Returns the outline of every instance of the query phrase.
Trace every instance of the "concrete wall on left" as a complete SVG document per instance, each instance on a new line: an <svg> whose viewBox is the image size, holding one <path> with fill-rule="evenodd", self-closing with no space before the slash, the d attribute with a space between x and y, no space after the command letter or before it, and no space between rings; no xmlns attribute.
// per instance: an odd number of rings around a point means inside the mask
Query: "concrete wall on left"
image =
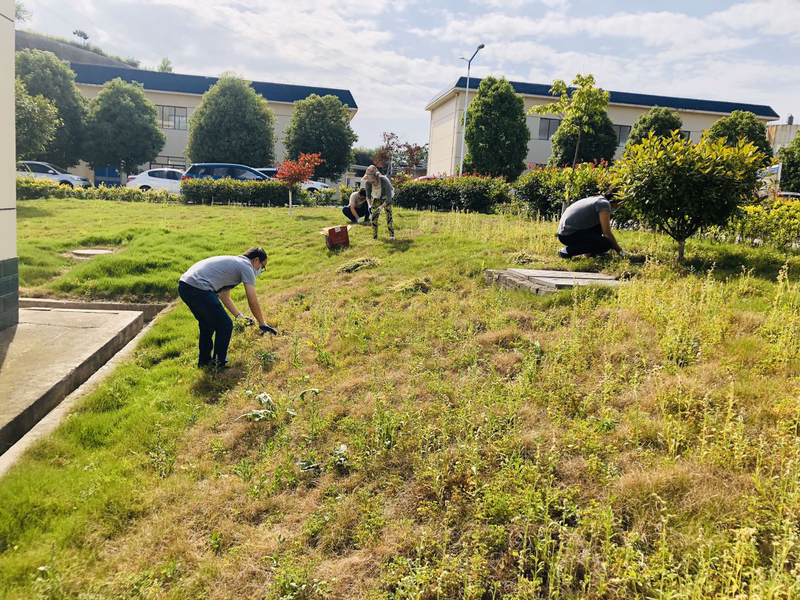
<svg viewBox="0 0 800 600"><path fill-rule="evenodd" d="M0 330L17 324L19 312L18 261L16 251L15 139L14 63L14 23L15 7L14 0L0 0Z"/></svg>

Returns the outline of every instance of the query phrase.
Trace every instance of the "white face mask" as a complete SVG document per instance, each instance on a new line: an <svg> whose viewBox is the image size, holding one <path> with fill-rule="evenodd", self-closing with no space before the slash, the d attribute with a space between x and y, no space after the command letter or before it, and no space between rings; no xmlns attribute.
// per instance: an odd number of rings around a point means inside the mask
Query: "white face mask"
<svg viewBox="0 0 800 600"><path fill-rule="evenodd" d="M255 276L259 276L263 271L265 269L261 268L257 269L253 268L254 274Z"/></svg>

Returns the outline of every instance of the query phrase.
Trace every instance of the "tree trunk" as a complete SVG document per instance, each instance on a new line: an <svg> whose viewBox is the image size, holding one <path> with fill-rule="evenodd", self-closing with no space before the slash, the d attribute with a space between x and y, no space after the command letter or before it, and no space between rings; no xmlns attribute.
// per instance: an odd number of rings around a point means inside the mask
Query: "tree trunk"
<svg viewBox="0 0 800 600"><path fill-rule="evenodd" d="M292 215L292 189L290 186L289 191L289 213L291 217Z"/></svg>
<svg viewBox="0 0 800 600"><path fill-rule="evenodd" d="M678 243L678 255L677 257L679 262L683 262L684 258L684 256L685 240L679 240Z"/></svg>

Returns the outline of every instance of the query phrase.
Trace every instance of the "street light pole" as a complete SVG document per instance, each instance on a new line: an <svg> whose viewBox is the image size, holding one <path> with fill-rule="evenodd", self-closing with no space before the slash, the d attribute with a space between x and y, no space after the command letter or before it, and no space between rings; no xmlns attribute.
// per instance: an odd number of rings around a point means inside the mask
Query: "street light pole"
<svg viewBox="0 0 800 600"><path fill-rule="evenodd" d="M471 63L479 51L485 47L485 44L480 44L477 48L472 57L467 60L464 56L459 58L468 62L468 68L463 116L462 125L462 138L460 160L459 176L463 174L463 166L465 150L465 134L467 110L468 106L469 87Z"/></svg>

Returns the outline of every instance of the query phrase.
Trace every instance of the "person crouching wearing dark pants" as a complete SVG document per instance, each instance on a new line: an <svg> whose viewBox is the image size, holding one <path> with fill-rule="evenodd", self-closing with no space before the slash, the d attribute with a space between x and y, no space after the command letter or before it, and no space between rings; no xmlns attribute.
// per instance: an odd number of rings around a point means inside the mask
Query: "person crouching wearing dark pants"
<svg viewBox="0 0 800 600"><path fill-rule="evenodd" d="M276 330L265 324L255 289L255 278L264 270L267 259L265 251L258 247L252 247L241 256L215 256L197 262L182 275L178 284L179 295L189 308L199 324L199 351L198 366L224 367L227 362L227 352L233 329L233 323L226 313L225 308L237 319L244 319L250 324L254 323L253 319L244 316L236 307L230 297L230 290L240 283L244 284L247 300L252 313L257 320L261 331L276 334Z"/></svg>
<svg viewBox="0 0 800 600"><path fill-rule="evenodd" d="M558 227L557 238L566 246L557 252L560 257L566 259L585 254L592 256L602 256L612 249L622 255L626 254L617 242L611 229L610 218L611 212L618 208L619 202L616 198L616 189L612 188L600 195L589 197L579 200L569 206L563 214Z"/></svg>
<svg viewBox="0 0 800 600"><path fill-rule="evenodd" d="M368 222L370 218L370 208L367 197L366 190L362 188L350 195L349 204L342 208L342 213L354 223L360 223L359 219L363 218L364 222Z"/></svg>

